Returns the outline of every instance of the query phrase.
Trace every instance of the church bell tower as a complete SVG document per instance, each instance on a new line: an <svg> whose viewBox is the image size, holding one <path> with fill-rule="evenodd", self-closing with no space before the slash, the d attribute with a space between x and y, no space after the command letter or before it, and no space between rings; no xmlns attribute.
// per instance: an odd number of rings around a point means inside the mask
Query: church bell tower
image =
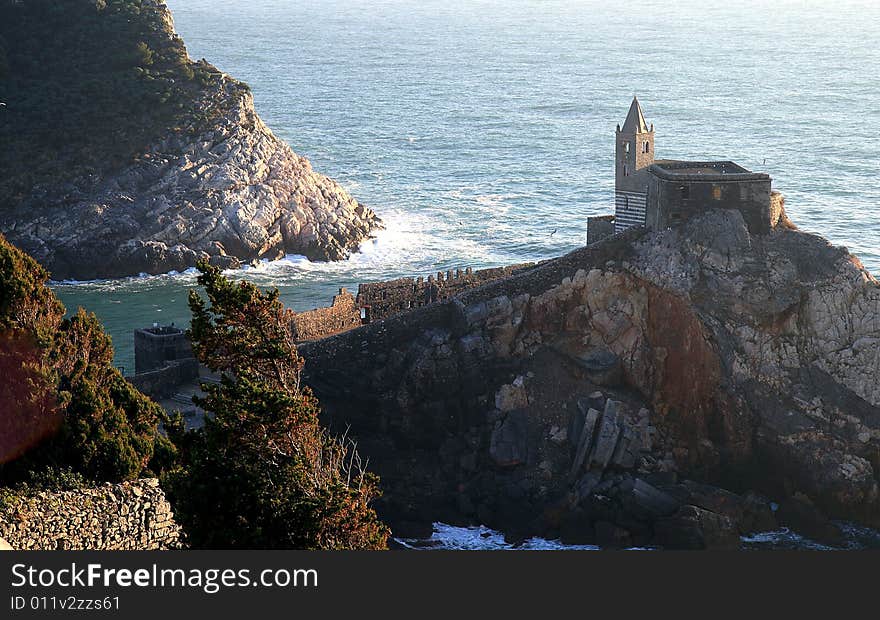
<svg viewBox="0 0 880 620"><path fill-rule="evenodd" d="M620 232L630 227L645 224L648 177L647 169L654 161L654 130L653 123L649 128L646 122L638 99L634 96L623 126L618 125L616 131L615 164L615 232Z"/></svg>

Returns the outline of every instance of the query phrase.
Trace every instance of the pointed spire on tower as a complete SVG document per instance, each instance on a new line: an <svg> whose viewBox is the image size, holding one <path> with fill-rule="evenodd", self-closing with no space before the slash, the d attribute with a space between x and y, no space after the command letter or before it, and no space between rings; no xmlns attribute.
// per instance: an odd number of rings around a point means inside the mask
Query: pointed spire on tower
<svg viewBox="0 0 880 620"><path fill-rule="evenodd" d="M621 129L621 133L646 133L649 131L640 105L635 94L625 121Z"/></svg>

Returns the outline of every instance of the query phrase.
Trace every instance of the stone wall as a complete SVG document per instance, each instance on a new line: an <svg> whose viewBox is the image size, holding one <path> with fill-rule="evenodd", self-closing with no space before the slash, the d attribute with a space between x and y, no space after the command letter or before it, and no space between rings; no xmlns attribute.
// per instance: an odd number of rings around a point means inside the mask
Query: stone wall
<svg viewBox="0 0 880 620"><path fill-rule="evenodd" d="M532 262L504 267L484 269L475 271L471 269L440 272L435 276L412 278L403 278L386 282L364 283L359 286L356 305L365 309L365 322L369 323L381 319L387 318L408 310L451 298L462 292L511 275L533 266Z"/></svg>
<svg viewBox="0 0 880 620"><path fill-rule="evenodd" d="M199 378L199 361L194 358L189 358L166 363L165 367L128 377L128 381L141 392L155 399L166 398L174 394L179 386Z"/></svg>
<svg viewBox="0 0 880 620"><path fill-rule="evenodd" d="M355 297L344 288L340 288L338 295L334 296L331 306L300 313L294 316L292 328L294 340L298 342L318 339L355 328L361 325L360 311L356 303Z"/></svg>
<svg viewBox="0 0 880 620"><path fill-rule="evenodd" d="M156 325L152 327L134 330L135 368L135 373L146 373L164 367L167 362L185 359L194 357L191 345L184 330L171 326L161 326Z"/></svg>
<svg viewBox="0 0 880 620"><path fill-rule="evenodd" d="M42 492L3 499L0 505L0 537L17 550L151 550L182 548L182 531L174 519L170 505L156 479L143 479L115 485L107 484L100 487L61 492Z"/></svg>
<svg viewBox="0 0 880 620"><path fill-rule="evenodd" d="M648 190L646 226L655 231L678 225L711 209L731 209L741 212L751 234L767 234L771 228L770 207L771 179L765 174L754 173L712 174L692 174L674 173L653 165ZM702 163L682 162L674 165L702 165Z"/></svg>
<svg viewBox="0 0 880 620"><path fill-rule="evenodd" d="M330 306L299 313L294 316L292 327L295 342L309 342L351 330L364 324L387 318L411 309L446 300L465 291L508 276L530 267L530 263L503 267L475 270L470 269L440 272L427 278L403 278L387 281L360 284L356 298L343 287Z"/></svg>
<svg viewBox="0 0 880 620"><path fill-rule="evenodd" d="M587 222L587 245L592 244L614 234L615 230L615 215L598 216L588 217Z"/></svg>
<svg viewBox="0 0 880 620"><path fill-rule="evenodd" d="M785 218L785 211L784 207L785 201L784 197L779 191L771 191L770 198L769 215L771 228L776 227L783 218Z"/></svg>
<svg viewBox="0 0 880 620"><path fill-rule="evenodd" d="M630 241L643 231L632 230L559 258L467 290L454 297L375 322L353 332L304 344L298 348L306 361L303 380L322 399L322 421L340 435L349 427L362 456L369 458L370 469L380 475L384 493L376 507L398 536L410 530L430 534L430 522L438 520L453 524L481 523L507 531L523 526L567 489L566 476L572 466L566 450L549 459L566 474L548 482L536 467L545 460L535 451L550 450L544 441L552 427L568 428L568 416L576 410L576 398L589 396L595 389L586 376L571 377L558 371L559 360L545 355L523 362L522 355L498 354L492 339L473 333L468 321L484 322L499 341L515 335L510 323L524 320L511 300L543 293L586 264L601 265L624 256ZM548 414L542 419L529 415L525 424L506 393L517 387L517 378ZM493 300L507 298L506 309L519 317L494 321L506 308L495 307ZM525 429L527 465L514 465L522 459L521 438ZM467 307L475 307L482 318L468 319ZM639 406L629 406L626 411L639 412ZM542 486L541 498L531 497Z"/></svg>

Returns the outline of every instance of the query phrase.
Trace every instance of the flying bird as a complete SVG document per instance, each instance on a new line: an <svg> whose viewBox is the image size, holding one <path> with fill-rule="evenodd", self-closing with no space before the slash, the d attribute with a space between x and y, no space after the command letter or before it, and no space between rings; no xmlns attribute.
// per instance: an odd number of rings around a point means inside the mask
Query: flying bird
<svg viewBox="0 0 880 620"><path fill-rule="evenodd" d="M549 236L551 236L551 237L556 233L558 229L554 229L550 234Z"/></svg>

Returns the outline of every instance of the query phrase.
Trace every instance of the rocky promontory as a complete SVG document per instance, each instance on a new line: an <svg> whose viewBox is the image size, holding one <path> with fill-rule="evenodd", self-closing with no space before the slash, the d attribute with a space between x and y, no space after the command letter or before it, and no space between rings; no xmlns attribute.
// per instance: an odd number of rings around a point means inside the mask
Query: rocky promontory
<svg viewBox="0 0 880 620"><path fill-rule="evenodd" d="M400 535L427 533L431 521L490 525L515 537L535 534L603 544L699 548L739 546L740 535L786 526L833 545L841 542L837 518L880 527L880 365L880 285L847 250L785 224L766 234L750 234L739 212L722 209L661 232L632 230L439 303L303 346L307 375L335 428L348 428L386 488L380 511Z"/></svg>
<svg viewBox="0 0 880 620"><path fill-rule="evenodd" d="M50 96L40 99L41 113L23 108L45 88L24 60L18 64L17 49L28 47L27 31L44 27L40 6L3 6L6 44L1 60L9 59L0 79L10 86L5 108L0 109L0 127L10 143L7 178L0 184L0 231L49 269L54 278L103 278L186 269L202 258L230 268L247 261L299 253L315 260L343 260L381 224L377 216L333 180L314 171L307 159L296 154L267 127L256 114L249 88L203 61L193 62L175 33L168 8L158 0L78 0L49 14L66 13L53 35L81 47L70 71L78 71L78 82L60 69L49 77L61 90L67 85L76 92L56 100ZM102 43L118 56L118 64L96 58ZM83 35L98 40L94 53L81 43ZM56 135L45 134L46 123L55 124ZM92 62L96 76L82 70ZM37 160L45 151L53 155Z"/></svg>

